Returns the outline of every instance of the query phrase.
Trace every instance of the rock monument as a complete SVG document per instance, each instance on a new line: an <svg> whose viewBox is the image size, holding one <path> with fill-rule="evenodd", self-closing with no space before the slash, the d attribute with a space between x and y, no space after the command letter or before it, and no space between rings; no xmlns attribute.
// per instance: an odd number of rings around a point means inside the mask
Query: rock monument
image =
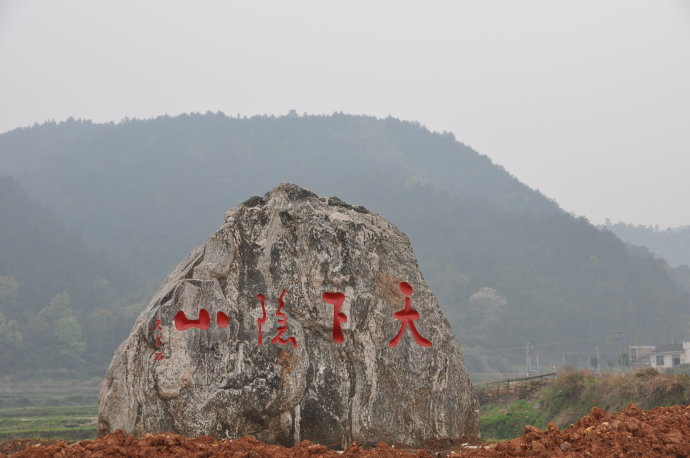
<svg viewBox="0 0 690 458"><path fill-rule="evenodd" d="M479 437L478 402L463 364L460 346L419 269L408 238L381 216L333 197L322 198L294 184L281 184L262 197L253 197L226 214L224 225L203 244L192 251L171 273L139 317L129 337L118 347L101 387L98 419L100 436L119 429L135 434L170 431L192 436L204 434L219 438L235 438L250 434L265 442L291 445L305 439L340 449L354 441L369 446L381 441L398 446L420 447L428 439L470 439Z"/></svg>

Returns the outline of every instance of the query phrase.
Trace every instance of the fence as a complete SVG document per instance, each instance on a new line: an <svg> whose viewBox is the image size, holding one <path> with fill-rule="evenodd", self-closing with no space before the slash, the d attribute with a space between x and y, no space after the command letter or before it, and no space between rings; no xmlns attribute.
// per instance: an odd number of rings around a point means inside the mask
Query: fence
<svg viewBox="0 0 690 458"><path fill-rule="evenodd" d="M477 393L481 404L499 402L511 401L517 399L525 399L542 387L548 384L548 379L556 377L557 373L554 372L527 377L506 379L492 382L488 382L477 388Z"/></svg>

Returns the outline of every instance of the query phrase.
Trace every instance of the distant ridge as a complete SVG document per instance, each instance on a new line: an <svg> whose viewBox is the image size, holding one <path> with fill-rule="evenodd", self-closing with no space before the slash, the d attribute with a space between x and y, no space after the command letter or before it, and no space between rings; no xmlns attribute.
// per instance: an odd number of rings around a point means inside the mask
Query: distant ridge
<svg viewBox="0 0 690 458"><path fill-rule="evenodd" d="M615 234L624 241L636 245L643 246L667 260L671 265L676 266L683 265L690 266L690 226L661 229L649 226L635 225L627 224L620 222L615 224L609 224L602 226Z"/></svg>

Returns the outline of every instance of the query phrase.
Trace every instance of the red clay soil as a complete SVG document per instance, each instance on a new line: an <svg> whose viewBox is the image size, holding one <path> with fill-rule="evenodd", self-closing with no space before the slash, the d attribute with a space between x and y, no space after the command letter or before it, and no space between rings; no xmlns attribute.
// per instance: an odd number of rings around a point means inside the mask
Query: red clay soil
<svg viewBox="0 0 690 458"><path fill-rule="evenodd" d="M265 444L251 437L234 440L216 440L203 436L192 439L174 434L147 434L140 440L120 431L92 441L88 440L72 443L60 441L12 440L0 444L0 457L107 457L113 456L142 457L178 456L193 457L312 457L316 456L339 457L422 457L445 456L478 457L608 457L655 456L690 457L690 406L662 407L647 411L639 410L632 404L621 412L611 415L596 407L576 424L562 431L552 424L544 431L528 425L522 437L506 442L471 445L442 441L430 443L422 450L414 451L397 449L382 443L371 449L365 449L353 444L344 451L335 451L306 440L291 448Z"/></svg>
<svg viewBox="0 0 690 458"><path fill-rule="evenodd" d="M495 444L490 450L482 449L460 456L491 457L499 456L512 457L532 456L537 457L643 457L690 457L690 406L661 407L646 411L638 409L634 404L629 404L627 408L613 415L596 407L577 423L562 431L552 424L544 431L527 425L523 437Z"/></svg>

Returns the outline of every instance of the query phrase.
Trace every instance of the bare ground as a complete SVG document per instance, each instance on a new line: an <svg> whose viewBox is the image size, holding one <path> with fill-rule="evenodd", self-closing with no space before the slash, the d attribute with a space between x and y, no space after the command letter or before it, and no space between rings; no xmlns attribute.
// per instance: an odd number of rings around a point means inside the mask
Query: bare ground
<svg viewBox="0 0 690 458"><path fill-rule="evenodd" d="M578 422L561 431L551 423L546 431L528 425L522 437L505 442L466 444L449 441L430 442L421 450L401 450L382 443L368 450L352 443L345 451L336 451L306 440L291 448L265 444L251 437L246 437L235 440L217 440L207 437L188 438L177 434L149 434L138 440L132 436L119 431L95 440L86 440L72 443L29 439L6 441L0 445L0 456L25 457L101 457L120 456L152 458L162 456L231 457L312 457L316 456L335 457L422 457L445 456L478 457L619 457L642 456L677 457L690 456L690 406L661 407L650 410L642 410L631 404L626 409L612 415L596 407Z"/></svg>

